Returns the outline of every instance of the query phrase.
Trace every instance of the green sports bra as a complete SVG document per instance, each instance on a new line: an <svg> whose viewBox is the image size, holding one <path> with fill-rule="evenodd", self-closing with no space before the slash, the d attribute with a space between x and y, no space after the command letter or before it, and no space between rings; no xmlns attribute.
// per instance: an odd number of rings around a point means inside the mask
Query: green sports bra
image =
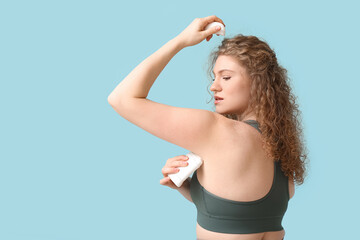
<svg viewBox="0 0 360 240"><path fill-rule="evenodd" d="M197 178L197 171L195 171L191 179L190 186L190 192L193 202L196 206L197 210L197 221L200 226L208 230L216 232L225 233L240 234L255 233L271 231L279 231L283 229L282 222L283 217L287 209L289 198L288 183L288 179L282 171L278 162L274 160L274 176L272 185L270 191L263 197L257 200L247 202L235 201L218 196L206 190L199 182ZM255 120L248 120L243 121L254 127L261 133L258 124Z"/></svg>

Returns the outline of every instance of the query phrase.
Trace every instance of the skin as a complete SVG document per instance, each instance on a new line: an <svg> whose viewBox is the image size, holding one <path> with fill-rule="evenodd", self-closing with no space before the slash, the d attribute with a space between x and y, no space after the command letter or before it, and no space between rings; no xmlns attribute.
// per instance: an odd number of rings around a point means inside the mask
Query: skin
<svg viewBox="0 0 360 240"><path fill-rule="evenodd" d="M201 184L213 193L224 198L241 201L251 201L260 198L268 193L272 183L273 163L272 159L267 159L260 143L261 135L254 128L235 121L224 119L224 125L231 126L223 135L218 137L223 141L219 141L216 149L212 152L202 154L206 163L198 169L198 178ZM256 120L256 116L251 112L246 115L244 113L247 108L250 98L250 81L246 69L237 62L235 58L230 56L220 55L217 59L214 68L214 73L215 79L210 89L215 95L224 99L219 103L215 104L216 112L220 114L232 113L237 115L239 120L243 121L250 119ZM197 239L201 240L210 239L235 240L282 240L285 234L285 230L270 232L247 234L227 234L209 231L203 228L197 223L196 227ZM174 187L167 174L179 172L176 168L186 166L186 160L182 160L184 156L177 156L169 160L166 166L163 170L164 178L160 183ZM209 22L214 20L220 21L213 16L208 18L194 21L189 29L194 31L184 31L184 39L196 39L195 44L202 38L190 37L190 33L196 35L200 33L195 30L202 29L202 22L205 21ZM176 189L191 202L190 185L188 181L185 181L181 188ZM244 167L248 169L242 176L231 169L240 169ZM289 181L289 189L290 199L294 194L294 185ZM238 148L237 144L243 145L246 151L233 151ZM225 174L215 180L208 176L215 176ZM233 72L227 71L219 72L223 69L229 69ZM217 169L224 169L223 173L219 173ZM212 36L211 34L206 39L208 42ZM219 163L219 159L227 160ZM224 190L225 185L230 187ZM251 163L249 166L245 163ZM235 182L239 184L230 184ZM223 153L227 153L225 157Z"/></svg>
<svg viewBox="0 0 360 240"><path fill-rule="evenodd" d="M262 147L254 142L260 142L260 134L252 127L246 126L250 131L245 138L254 145L248 155L233 150L237 147L230 142L226 143L222 147L219 145L217 150L207 156L203 156L207 159L208 170L207 174L204 174L203 166L198 169L198 177L203 184L209 182L206 187L217 195L230 199L244 201L249 201L261 198L269 191L273 176L266 174L270 171L272 174L272 161L264 157ZM215 95L224 98L220 103L215 104L217 114L234 113L242 120L252 119L257 120L251 111L247 116L243 115L247 107L250 96L250 81L245 68L238 63L235 58L230 56L220 55L217 60L214 67L215 79L210 89ZM260 170L250 174L242 181L246 182L246 179L254 179L251 181L256 183L255 178L259 182L252 187L253 191L245 191L243 194L236 190L229 190L232 194L226 196L223 188L223 184L216 185L203 175L215 175L216 169L225 169L236 168L236 162L242 161L259 162L253 167ZM196 227L197 239L201 240L210 239L237 240L279 240L284 238L285 230L270 232L247 234L226 234L209 231L203 228L197 222ZM170 159L162 170L164 177L160 183L178 190L182 195L190 201L192 201L190 193L190 181L185 181L183 185L179 188L174 185L168 176L169 173L175 173L179 171L179 167L188 166L184 154ZM218 159L224 158L223 154L215 155L219 152L221 153L228 152L226 159L230 162L216 165ZM234 139L233 135L237 135L236 127L225 134L225 139ZM289 180L289 189L290 199L294 194L294 185ZM233 142L241 143L242 138L240 137ZM238 189L245 189L246 184L242 187L238 187ZM223 69L228 69L232 71L219 71ZM271 162L270 166L264 162ZM215 172L210 172L213 167ZM244 128L238 130L243 132ZM245 147L246 142L242 143ZM243 199L246 197L250 199ZM238 197L236 192L239 193Z"/></svg>

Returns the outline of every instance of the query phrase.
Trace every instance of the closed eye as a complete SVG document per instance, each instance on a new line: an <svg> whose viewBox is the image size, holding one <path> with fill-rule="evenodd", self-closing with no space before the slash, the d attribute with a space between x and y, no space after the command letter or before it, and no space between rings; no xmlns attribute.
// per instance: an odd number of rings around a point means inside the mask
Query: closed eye
<svg viewBox="0 0 360 240"><path fill-rule="evenodd" d="M225 77L222 79L228 80L232 77ZM211 79L214 81L215 81L215 78Z"/></svg>

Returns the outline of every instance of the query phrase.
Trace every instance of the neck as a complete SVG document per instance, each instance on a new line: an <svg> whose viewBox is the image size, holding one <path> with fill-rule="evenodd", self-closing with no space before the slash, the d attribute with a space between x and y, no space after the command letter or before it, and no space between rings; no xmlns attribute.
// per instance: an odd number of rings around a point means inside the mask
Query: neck
<svg viewBox="0 0 360 240"><path fill-rule="evenodd" d="M239 121L254 120L258 121L257 120L257 119L255 115L253 114L249 114L245 116L239 115L237 115Z"/></svg>

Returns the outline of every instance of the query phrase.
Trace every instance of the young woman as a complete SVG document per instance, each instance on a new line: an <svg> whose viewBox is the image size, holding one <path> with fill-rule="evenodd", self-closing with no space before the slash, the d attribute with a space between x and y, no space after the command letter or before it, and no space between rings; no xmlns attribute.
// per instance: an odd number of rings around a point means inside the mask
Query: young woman
<svg viewBox="0 0 360 240"><path fill-rule="evenodd" d="M187 165L183 155L169 159L162 170L164 177L159 183L178 190L190 201L195 203L197 210L197 239L248 240L284 240L285 231L281 223L287 208L289 199L294 195L294 184L302 184L305 176L305 155L302 140L302 132L299 120L299 111L290 87L285 69L278 64L275 54L266 43L253 36L238 35L231 38L225 38L217 50L211 54L209 70L215 75L210 89L215 95L215 111L175 107L154 102L146 98L152 85L160 73L174 55L182 49L209 39L221 29L212 28L204 30L208 24L215 21L224 24L222 20L215 16L195 19L186 29L141 63L122 81L108 97L109 103L121 116L157 137L182 147L200 156L203 161L202 166L179 189L172 183L167 174L179 171L177 167Z"/></svg>

